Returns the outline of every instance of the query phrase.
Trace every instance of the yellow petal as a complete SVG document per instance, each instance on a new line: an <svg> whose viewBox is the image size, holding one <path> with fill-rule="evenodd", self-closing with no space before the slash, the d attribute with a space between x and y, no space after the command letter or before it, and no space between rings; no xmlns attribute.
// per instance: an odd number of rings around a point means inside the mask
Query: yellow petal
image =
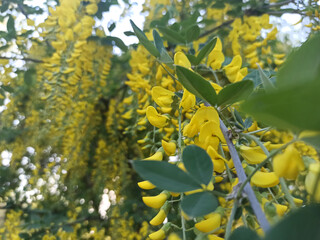
<svg viewBox="0 0 320 240"><path fill-rule="evenodd" d="M300 171L304 170L304 164L300 155L300 154L293 144L291 144L285 149L283 153L276 155L273 160L273 165L275 173L280 177L283 177L289 180L293 180L296 179Z"/></svg>
<svg viewBox="0 0 320 240"><path fill-rule="evenodd" d="M177 52L176 54L175 52L174 59L174 63L175 65L179 65L184 67L187 68L191 68L191 64L190 62L183 52Z"/></svg>
<svg viewBox="0 0 320 240"><path fill-rule="evenodd" d="M173 101L172 96L173 98L174 94L173 92L168 90L164 88L159 86L154 86L151 91L152 99L161 107L170 107Z"/></svg>
<svg viewBox="0 0 320 240"><path fill-rule="evenodd" d="M162 128L166 126L167 124L168 117L162 115L158 113L156 109L154 107L150 106L148 106L146 112L146 114L147 118L151 125L152 125L158 128Z"/></svg>
<svg viewBox="0 0 320 240"><path fill-rule="evenodd" d="M199 231L204 232L206 233L211 231L215 229L220 227L221 221L221 215L218 213L213 213L208 219L204 220L201 221L195 224L195 226Z"/></svg>
<svg viewBox="0 0 320 240"><path fill-rule="evenodd" d="M163 160L163 153L161 151L157 151L156 153L149 157L144 159L145 160L155 160L159 161Z"/></svg>
<svg viewBox="0 0 320 240"><path fill-rule="evenodd" d="M242 145L240 147L240 153L243 158L250 164L258 164L265 160L267 156L266 155L263 151L259 146L255 147L250 147Z"/></svg>
<svg viewBox="0 0 320 240"><path fill-rule="evenodd" d="M173 156L175 154L176 150L176 144L173 142L167 142L163 140L162 141L162 146L164 150L168 156Z"/></svg>
<svg viewBox="0 0 320 240"><path fill-rule="evenodd" d="M152 196L142 197L143 202L148 206L156 209L161 208L166 201L168 196L164 193L163 192L158 195L154 196Z"/></svg>
<svg viewBox="0 0 320 240"><path fill-rule="evenodd" d="M142 189L149 190L154 189L156 186L151 183L152 182L146 181L140 181L142 182L138 182L138 186Z"/></svg>
<svg viewBox="0 0 320 240"><path fill-rule="evenodd" d="M190 110L189 109L193 108L196 102L196 99L195 95L194 95L185 89L184 88L183 96L179 106L183 108L186 111Z"/></svg>
<svg viewBox="0 0 320 240"><path fill-rule="evenodd" d="M255 173L251 179L251 183L256 186L263 188L273 187L279 184L279 179L277 175L273 172L263 172L259 171Z"/></svg>
<svg viewBox="0 0 320 240"><path fill-rule="evenodd" d="M149 237L151 240L160 240L165 239L165 231L162 229L159 230L155 232L150 234Z"/></svg>
<svg viewBox="0 0 320 240"><path fill-rule="evenodd" d="M162 209L160 209L160 211L158 213L150 222L151 225L156 226L162 224L165 219L167 216L164 210Z"/></svg>

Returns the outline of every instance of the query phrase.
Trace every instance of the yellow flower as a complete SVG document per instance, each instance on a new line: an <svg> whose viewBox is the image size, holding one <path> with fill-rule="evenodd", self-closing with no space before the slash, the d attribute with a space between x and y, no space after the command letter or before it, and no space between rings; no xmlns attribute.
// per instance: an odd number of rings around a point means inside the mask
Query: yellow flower
<svg viewBox="0 0 320 240"><path fill-rule="evenodd" d="M225 163L227 160L222 157L212 146L209 146L207 149L207 151L213 162L214 167L214 171L220 173L224 172L225 168Z"/></svg>
<svg viewBox="0 0 320 240"><path fill-rule="evenodd" d="M217 41L215 46L213 50L209 53L208 58L208 62L207 62L210 67L214 70L220 69L223 62L224 62L225 58L223 53L222 52L222 44L220 39L218 38L217 37Z"/></svg>
<svg viewBox="0 0 320 240"><path fill-rule="evenodd" d="M211 234L209 235L208 236L208 240L223 240L225 239L218 236Z"/></svg>
<svg viewBox="0 0 320 240"><path fill-rule="evenodd" d="M177 52L176 54L175 52L174 59L174 63L175 65L179 65L184 67L187 68L191 68L191 64L190 62L183 52Z"/></svg>
<svg viewBox="0 0 320 240"><path fill-rule="evenodd" d="M291 144L285 149L283 153L276 155L273 160L273 167L275 172L279 177L283 177L289 180L293 180L296 179L300 171L303 171L305 167L299 152L298 151L294 146L295 145Z"/></svg>
<svg viewBox="0 0 320 240"><path fill-rule="evenodd" d="M228 65L224 67L224 70L226 75L230 82L236 82L242 80L243 77L247 74L247 70L246 68L240 69L242 65L242 59L240 55L236 55Z"/></svg>
<svg viewBox="0 0 320 240"><path fill-rule="evenodd" d="M162 151L157 151L156 153L149 157L144 159L145 160L153 160L162 161L163 159L163 155Z"/></svg>
<svg viewBox="0 0 320 240"><path fill-rule="evenodd" d="M156 226L162 224L165 219L167 216L166 211L165 213L164 209L160 209L160 211L158 213L150 222L151 225Z"/></svg>
<svg viewBox="0 0 320 240"><path fill-rule="evenodd" d="M218 114L216 110L212 107L201 106L203 107L199 108L192 118L190 122L187 126L184 127L183 131L183 135L189 137L193 137L200 131L200 127L205 123L209 121L212 121L220 127L219 115Z"/></svg>
<svg viewBox="0 0 320 240"><path fill-rule="evenodd" d="M181 240L181 238L179 238L179 236L177 234L173 233L171 233L168 238L168 240Z"/></svg>
<svg viewBox="0 0 320 240"><path fill-rule="evenodd" d="M161 240L165 238L165 234L169 231L171 227L171 223L169 222L165 224L164 224L161 229L149 235L149 238L152 240Z"/></svg>
<svg viewBox="0 0 320 240"><path fill-rule="evenodd" d="M309 165L309 171L306 177L305 182L306 189L309 194L314 196L314 199L318 202L320 202L320 184L319 180L317 183L318 177L318 176L320 173L320 163L318 162L317 162ZM314 193L314 189L316 187L315 191Z"/></svg>
<svg viewBox="0 0 320 240"><path fill-rule="evenodd" d="M283 216L287 210L289 208L285 205L274 203L272 204L274 205L276 209L276 213L280 216ZM265 203L269 202L268 199L264 198L262 198L262 204L264 207Z"/></svg>
<svg viewBox="0 0 320 240"><path fill-rule="evenodd" d="M206 149L210 146L215 149L217 149L220 141L219 140L219 136L216 135L220 133L219 132L220 129L214 121L208 121L202 125L200 129L199 140L200 145L205 149Z"/></svg>
<svg viewBox="0 0 320 240"><path fill-rule="evenodd" d="M181 109L181 107L186 111L187 111L192 108L193 108L196 102L196 98L195 95L191 93L185 89L184 88L183 96L179 106Z"/></svg>
<svg viewBox="0 0 320 240"><path fill-rule="evenodd" d="M279 179L277 175L273 172L263 172L259 171L255 173L251 179L251 183L256 186L263 188L273 187L279 184Z"/></svg>
<svg viewBox="0 0 320 240"><path fill-rule="evenodd" d="M148 190L154 189L156 186L151 183L152 182L146 181L140 181L142 182L138 182L138 185L141 189Z"/></svg>
<svg viewBox="0 0 320 240"><path fill-rule="evenodd" d="M130 104L132 103L134 95L131 95L131 96L124 98L122 102L125 104L131 105Z"/></svg>
<svg viewBox="0 0 320 240"><path fill-rule="evenodd" d="M130 110L123 114L122 115L121 117L124 119L128 120L131 119L133 111L133 109Z"/></svg>
<svg viewBox="0 0 320 240"><path fill-rule="evenodd" d="M263 151L259 146L254 147L250 147L242 145L240 147L240 153L243 158L250 164L258 164L265 160L267 156L266 155Z"/></svg>
<svg viewBox="0 0 320 240"><path fill-rule="evenodd" d="M276 35L278 31L276 27L272 30L272 31L268 33L266 39L269 40L275 40L276 39Z"/></svg>
<svg viewBox="0 0 320 240"><path fill-rule="evenodd" d="M162 146L165 152L168 156L172 156L175 155L176 149L176 144L173 142L167 142L163 140L162 141Z"/></svg>
<svg viewBox="0 0 320 240"><path fill-rule="evenodd" d="M220 213L213 213L208 219L204 220L201 221L195 224L195 226L199 231L204 232L206 233L211 231L220 227L221 221L221 217Z"/></svg>
<svg viewBox="0 0 320 240"><path fill-rule="evenodd" d="M168 90L164 88L159 86L154 86L151 91L152 99L161 107L170 107L173 101L172 96L173 98L174 94L173 92Z"/></svg>
<svg viewBox="0 0 320 240"><path fill-rule="evenodd" d="M167 120L169 120L169 118L158 113L156 109L154 107L150 106L148 106L146 111L146 115L148 120L152 125L156 127L161 128L165 127L167 124Z"/></svg>
<svg viewBox="0 0 320 240"><path fill-rule="evenodd" d="M160 240L165 239L165 231L162 229L159 230L155 232L150 234L149 237L151 240Z"/></svg>
<svg viewBox="0 0 320 240"><path fill-rule="evenodd" d="M90 4L86 6L86 11L89 15L93 15L98 11L98 7L97 4L93 3Z"/></svg>
<svg viewBox="0 0 320 240"><path fill-rule="evenodd" d="M170 194L168 195L169 194L165 191L164 191L159 194L155 196L152 196L142 197L143 202L148 206L152 208L157 208L155 209L161 208L166 201Z"/></svg>

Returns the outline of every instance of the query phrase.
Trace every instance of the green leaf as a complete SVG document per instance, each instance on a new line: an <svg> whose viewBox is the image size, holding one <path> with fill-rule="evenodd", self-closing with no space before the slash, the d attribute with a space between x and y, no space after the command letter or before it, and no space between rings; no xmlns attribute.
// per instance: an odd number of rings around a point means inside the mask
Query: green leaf
<svg viewBox="0 0 320 240"><path fill-rule="evenodd" d="M216 209L219 205L219 203L217 199L214 195L209 192L201 192L193 194L184 196L181 203L181 207L184 212L189 216L193 218L203 216L212 212L216 210Z"/></svg>
<svg viewBox="0 0 320 240"><path fill-rule="evenodd" d="M249 117L245 119L244 125L245 129L247 129L252 126L253 122L252 118L250 117Z"/></svg>
<svg viewBox="0 0 320 240"><path fill-rule="evenodd" d="M189 175L175 165L171 164L167 162L159 161L152 161L142 160L140 161L133 161L132 163L134 168L139 174L142 178L147 180L159 188L162 189L174 192L180 192L191 191L197 189L202 188L200 184Z"/></svg>
<svg viewBox="0 0 320 240"><path fill-rule="evenodd" d="M257 234L256 232L246 227L240 227L236 229L232 232L232 233L228 239L229 240L257 240L261 239Z"/></svg>
<svg viewBox="0 0 320 240"><path fill-rule="evenodd" d="M258 69L261 81L263 85L266 92L271 92L275 90L275 88L273 84L263 71L260 66L261 65L258 65Z"/></svg>
<svg viewBox="0 0 320 240"><path fill-rule="evenodd" d="M316 240L320 239L320 205L310 205L299 209L286 216L266 233L265 240L302 240L300 239Z"/></svg>
<svg viewBox="0 0 320 240"><path fill-rule="evenodd" d="M208 54L212 51L215 46L217 39L216 37L214 38L207 43L200 51L197 56L197 60L195 65L198 65L204 58L208 56Z"/></svg>
<svg viewBox="0 0 320 240"><path fill-rule="evenodd" d="M234 115L236 119L238 122L239 123L243 126L244 126L244 123L242 118L239 112L235 109L234 110Z"/></svg>
<svg viewBox="0 0 320 240"><path fill-rule="evenodd" d="M11 36L9 37L14 38L16 36L16 32L15 28L14 19L11 14L10 16L9 14L9 18L7 22L7 28L8 36Z"/></svg>
<svg viewBox="0 0 320 240"><path fill-rule="evenodd" d="M320 131L320 108L318 104L320 101L320 96L319 92L320 86L320 75L319 80L308 84L304 84L301 86L297 86L285 89L279 89L275 92L263 94L259 94L251 97L242 104L242 110L252 115L257 120L276 127L284 129L289 129L293 131L311 130Z"/></svg>
<svg viewBox="0 0 320 240"><path fill-rule="evenodd" d="M214 107L217 103L217 96L215 91L211 84L205 79L200 75L188 69L181 66L176 66L176 71L178 78L179 82L190 92L192 93L198 97L206 101Z"/></svg>
<svg viewBox="0 0 320 240"><path fill-rule="evenodd" d="M187 42L191 42L198 39L198 38L200 34L200 27L199 29L198 25L194 25L187 29L186 34L186 38Z"/></svg>
<svg viewBox="0 0 320 240"><path fill-rule="evenodd" d="M36 72L35 69L28 69L24 74L24 81L27 85L31 85L34 81L35 83L35 79L36 75L35 77Z"/></svg>
<svg viewBox="0 0 320 240"><path fill-rule="evenodd" d="M131 25L134 31L140 42L153 56L158 57L160 56L160 53L152 42L150 42L146 36L143 31L142 31L136 26L132 20L130 20Z"/></svg>
<svg viewBox="0 0 320 240"><path fill-rule="evenodd" d="M135 36L135 33L131 31L126 31L123 33L127 36Z"/></svg>
<svg viewBox="0 0 320 240"><path fill-rule="evenodd" d="M153 32L154 43L159 52L161 53L162 49L165 49L163 43L163 41L158 32L154 29Z"/></svg>
<svg viewBox="0 0 320 240"><path fill-rule="evenodd" d="M108 27L108 31L111 32L115 29L116 25L116 23L114 22Z"/></svg>
<svg viewBox="0 0 320 240"><path fill-rule="evenodd" d="M174 44L185 43L186 41L183 36L182 36L176 31L172 30L169 28L161 26L157 26L158 30L162 33L164 38L166 39L170 42Z"/></svg>
<svg viewBox="0 0 320 240"><path fill-rule="evenodd" d="M195 63L197 62L197 58L193 55L189 54L186 54L186 55L188 59L192 65L197 65Z"/></svg>
<svg viewBox="0 0 320 240"><path fill-rule="evenodd" d="M212 178L213 174L213 165L212 161L210 157L204 149L195 145L188 145L183 151L182 157L184 165L189 174L200 183L207 185L209 185L208 184Z"/></svg>
<svg viewBox="0 0 320 240"><path fill-rule="evenodd" d="M245 80L230 84L226 86L219 92L218 97L218 106L223 105L232 104L234 103L245 99L252 93L254 85L252 81L248 80Z"/></svg>
<svg viewBox="0 0 320 240"><path fill-rule="evenodd" d="M11 93L15 90L10 86L7 86L3 85L0 87L7 92Z"/></svg>
<svg viewBox="0 0 320 240"><path fill-rule="evenodd" d="M110 44L110 45L119 47L122 51L127 51L128 49L126 45L124 43L120 38L111 36L108 36L101 39L102 44Z"/></svg>
<svg viewBox="0 0 320 240"><path fill-rule="evenodd" d="M161 49L163 50L161 51L159 60L163 63L164 63L172 69L174 69L174 64L173 66L174 62L173 59L172 59L165 49Z"/></svg>
<svg viewBox="0 0 320 240"><path fill-rule="evenodd" d="M308 82L314 81L316 78L320 76L320 43L319 45L320 39L320 34L318 33L305 42L300 48L288 56L287 60L284 64L279 70L277 77L277 88L286 88L290 86L304 84Z"/></svg>

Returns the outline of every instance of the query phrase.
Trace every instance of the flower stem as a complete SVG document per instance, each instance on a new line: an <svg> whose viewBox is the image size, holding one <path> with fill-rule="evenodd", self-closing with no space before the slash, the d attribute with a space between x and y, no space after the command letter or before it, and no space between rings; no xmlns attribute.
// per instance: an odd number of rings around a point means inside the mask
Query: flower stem
<svg viewBox="0 0 320 240"><path fill-rule="evenodd" d="M234 203L233 207L231 211L230 217L227 224L226 228L225 239L228 239L231 233L232 228L232 224L236 213L236 211L238 207L238 200L236 199L234 199Z"/></svg>

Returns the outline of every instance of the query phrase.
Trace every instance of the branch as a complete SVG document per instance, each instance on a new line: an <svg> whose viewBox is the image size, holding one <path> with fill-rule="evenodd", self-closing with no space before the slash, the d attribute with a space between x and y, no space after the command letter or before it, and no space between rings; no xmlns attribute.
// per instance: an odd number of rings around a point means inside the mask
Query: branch
<svg viewBox="0 0 320 240"><path fill-rule="evenodd" d="M24 58L26 57L20 58L10 57L0 56L0 59L16 60L30 61L32 62L39 63L43 63L43 61L38 59L28 58Z"/></svg>
<svg viewBox="0 0 320 240"><path fill-rule="evenodd" d="M285 1L276 3L270 4L265 7L269 8L278 7L286 5L290 3L294 3L294 1L292 0L287 0L289 1Z"/></svg>
<svg viewBox="0 0 320 240"><path fill-rule="evenodd" d="M234 20L234 19L227 21L223 23L222 24L215 27L201 34L200 34L199 38L201 38L212 33L217 30L225 26L227 26L231 24Z"/></svg>
<svg viewBox="0 0 320 240"><path fill-rule="evenodd" d="M230 154L234 164L239 180L240 183L246 181L247 177L242 166L239 156L231 140L229 139L228 134L228 130L222 120L220 120L220 127L228 146ZM257 219L265 233L270 227L270 225L265 216L252 188L249 183L247 183L244 188L244 192L245 192L250 202L252 208L255 214Z"/></svg>

